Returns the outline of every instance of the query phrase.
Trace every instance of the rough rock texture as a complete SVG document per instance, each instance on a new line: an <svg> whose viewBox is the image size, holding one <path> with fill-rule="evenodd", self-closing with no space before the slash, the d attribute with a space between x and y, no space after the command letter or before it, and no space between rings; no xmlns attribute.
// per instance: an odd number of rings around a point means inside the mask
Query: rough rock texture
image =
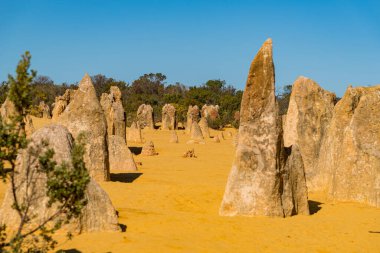
<svg viewBox="0 0 380 253"><path fill-rule="evenodd" d="M202 131L200 127L197 122L193 122L191 130L191 140L196 142L199 141L203 142L204 138L202 134Z"/></svg>
<svg viewBox="0 0 380 253"><path fill-rule="evenodd" d="M44 101L40 101L38 108L38 109L40 113L42 118L44 118L51 119L50 110L50 109L49 105L45 104L45 102Z"/></svg>
<svg viewBox="0 0 380 253"><path fill-rule="evenodd" d="M110 94L102 93L100 103L104 112L106 118L107 124L107 132L109 136L112 135L120 136L125 140L126 136L125 113L122 103L121 98L121 93L120 89L116 86L110 86Z"/></svg>
<svg viewBox="0 0 380 253"><path fill-rule="evenodd" d="M154 124L153 111L153 107L152 109L151 105L141 104L143 105L140 105L137 111L137 121L140 126L141 130L142 129L146 127L152 129L154 129Z"/></svg>
<svg viewBox="0 0 380 253"><path fill-rule="evenodd" d="M191 127L194 121L197 122L198 122L200 113L199 107L197 105L193 106L189 105L187 116L186 131L189 135L191 132Z"/></svg>
<svg viewBox="0 0 380 253"><path fill-rule="evenodd" d="M183 155L184 158L197 158L197 155L196 157L195 152L193 148L192 150L190 150L186 151Z"/></svg>
<svg viewBox="0 0 380 253"><path fill-rule="evenodd" d="M129 142L142 143L143 141L141 130L140 126L135 122L132 122L131 126L128 131L127 137L127 141Z"/></svg>
<svg viewBox="0 0 380 253"><path fill-rule="evenodd" d="M4 122L8 124L12 123L12 118L15 117L20 116L20 113L17 111L15 106L13 102L7 97L0 109L0 114L3 121ZM26 115L23 121L24 121L25 125L25 133L27 137L28 137L35 131L32 119L30 115Z"/></svg>
<svg viewBox="0 0 380 253"><path fill-rule="evenodd" d="M75 91L71 89L67 89L63 95L61 96L56 97L55 100L54 107L52 111L52 120L56 121L58 118L64 111L70 102L74 97Z"/></svg>
<svg viewBox="0 0 380 253"><path fill-rule="evenodd" d="M238 143L232 168L229 176L220 210L221 215L231 216L238 215L252 216L257 215L282 217L297 213L295 208L302 206L297 210L303 210L307 205L307 189L299 188L294 183L304 180L302 173L298 173L299 168L293 168L291 157L300 157L290 152L286 153L283 147L281 117L278 116L278 109L275 98L274 73L274 68L272 56L272 43L270 39L265 42L252 62L241 104L240 115L240 122ZM299 199L303 203L295 203Z"/></svg>
<svg viewBox="0 0 380 253"><path fill-rule="evenodd" d="M154 144L151 140L150 142L148 142L143 146L141 154L145 156L151 156L158 155L158 154L155 150Z"/></svg>
<svg viewBox="0 0 380 253"><path fill-rule="evenodd" d="M329 124L333 114L334 102L336 98L335 94L322 89L317 83L312 80L305 77L299 77L293 85L289 103L289 107L286 117L286 122L284 125L284 143L285 147L289 147L293 145L297 144L303 159L307 182L311 180L311 178L315 176L317 171L314 167L317 162L322 141L326 133L326 129Z"/></svg>
<svg viewBox="0 0 380 253"><path fill-rule="evenodd" d="M171 136L169 142L172 143L178 143L178 136L175 130L172 130L171 132Z"/></svg>
<svg viewBox="0 0 380 253"><path fill-rule="evenodd" d="M201 113L203 118L208 118L213 121L219 117L219 106L217 105L207 105L205 104L202 108Z"/></svg>
<svg viewBox="0 0 380 253"><path fill-rule="evenodd" d="M204 138L210 138L210 136L208 124L207 119L204 117L202 117L198 124L201 129L202 134Z"/></svg>
<svg viewBox="0 0 380 253"><path fill-rule="evenodd" d="M108 137L108 145L109 157L110 171L118 170L119 171L137 171L137 167L133 158L133 156L126 144L125 139L124 139L119 136L113 135Z"/></svg>
<svg viewBox="0 0 380 253"><path fill-rule="evenodd" d="M59 164L65 161L71 164L70 155L73 143L73 139L70 133L64 126L58 125L50 125L36 131L31 137L31 141L28 145L27 149L21 151L17 158L17 162L15 178L16 184L20 186L16 189L17 199L22 203L30 203L30 216L35 216L34 219L39 224L47 217L51 216L56 210L54 206L48 209L47 205L48 199L46 195L46 174L38 172L38 159L33 159L35 157L30 150L32 148L43 151L47 149L41 147L41 142L44 140L48 142L48 148L54 149L55 153L53 159ZM86 231L119 230L116 212L107 194L92 178L88 185L86 195L88 202L82 213L82 218L74 221L70 224L68 228L85 232ZM13 195L10 187L9 187L0 210L0 224L6 224L9 229L16 229L20 219L16 211L11 207L14 202ZM25 187L29 185L28 191Z"/></svg>
<svg viewBox="0 0 380 253"><path fill-rule="evenodd" d="M102 108L96 96L96 93L90 77L87 73L79 84L79 88L75 92L74 97L70 102L63 113L58 117L57 122L67 127L75 139L82 131L86 137L86 151L84 157L85 164L92 178L93 178L97 181L108 181L110 177L109 170L109 161L107 145L107 126L105 116Z"/></svg>
<svg viewBox="0 0 380 253"><path fill-rule="evenodd" d="M334 109L334 114L322 144L319 160L317 166L318 174L310 183L311 189L315 191L323 190L327 192L329 197L334 200L343 201L354 201L368 204L376 207L380 207L380 104L380 85L372 87L359 87L355 88L349 87L343 97L336 105Z"/></svg>
<svg viewBox="0 0 380 253"><path fill-rule="evenodd" d="M176 127L176 111L173 105L169 104L165 104L162 109L162 124L161 129L164 130L174 130Z"/></svg>

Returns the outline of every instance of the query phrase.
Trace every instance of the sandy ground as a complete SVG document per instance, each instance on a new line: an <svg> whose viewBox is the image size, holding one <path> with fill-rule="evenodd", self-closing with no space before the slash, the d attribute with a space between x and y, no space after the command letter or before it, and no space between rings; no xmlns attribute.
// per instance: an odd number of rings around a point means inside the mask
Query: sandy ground
<svg viewBox="0 0 380 253"><path fill-rule="evenodd" d="M69 252L220 252L380 252L380 210L356 203L333 203L325 200L321 194L309 194L312 215L287 218L249 217L222 217L217 215L232 162L234 150L231 138L214 143L209 138L204 145L185 144L189 138L181 129L178 133L180 144L169 143L170 131L144 130L143 134L146 141L152 140L159 155L151 157L135 156L135 162L141 162L138 173L124 174L112 171L112 181L101 184L110 196L113 203L119 214L119 221L125 228L125 232L107 232L82 234L67 242L61 241L58 247L65 249L77 249ZM182 158L183 153L193 147L198 158ZM34 119L36 129L46 124L46 120ZM0 185L0 199L4 192L4 185ZM141 144L127 143L131 147L141 147Z"/></svg>

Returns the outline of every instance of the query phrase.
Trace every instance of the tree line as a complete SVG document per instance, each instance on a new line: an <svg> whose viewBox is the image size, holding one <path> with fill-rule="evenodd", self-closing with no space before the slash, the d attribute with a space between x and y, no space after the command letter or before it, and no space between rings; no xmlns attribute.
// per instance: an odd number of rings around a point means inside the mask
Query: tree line
<svg viewBox="0 0 380 253"><path fill-rule="evenodd" d="M225 81L220 79L210 80L198 86L187 86L181 83L167 84L165 75L161 73L149 73L141 76L137 79L130 83L100 74L95 75L91 77L98 97L103 93L108 93L111 86L116 86L120 88L124 107L126 114L128 127L135 120L138 107L143 103L152 105L154 112L154 118L155 122L161 121L161 111L163 106L167 103L171 103L176 108L177 114L177 122L186 122L187 109L189 105L196 105L201 109L203 105L208 104L219 105L219 118L213 122L211 127L216 128L220 128L229 124L235 127L239 126L238 115L243 91L238 90L231 85L227 85ZM67 83L57 84L52 79L47 76L39 75L32 80L31 85L31 92L32 102L31 113L38 111L38 105L40 101L45 101L51 108L55 101L55 97L62 95L66 89L77 89L78 83ZM282 91L277 94L281 114L286 114L288 104L291 90L291 85L286 85ZM8 92L9 86L6 82L2 82L0 86L0 103L3 103Z"/></svg>

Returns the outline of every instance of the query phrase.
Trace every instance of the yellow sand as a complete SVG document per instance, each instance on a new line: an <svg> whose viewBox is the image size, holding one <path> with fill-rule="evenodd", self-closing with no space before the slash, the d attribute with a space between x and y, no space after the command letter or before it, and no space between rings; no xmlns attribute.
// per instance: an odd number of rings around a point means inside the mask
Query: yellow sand
<svg viewBox="0 0 380 253"><path fill-rule="evenodd" d="M72 241L59 243L59 247L65 249L75 249L85 252L235 252L380 252L380 209L354 203L336 203L328 202L319 195L310 194L311 206L314 214L309 216L296 216L289 218L245 217L222 217L217 215L232 162L234 150L231 138L214 143L208 138L205 145L185 144L189 137L178 130L179 144L169 143L170 131L143 130L145 140L154 142L158 156L151 157L135 156L136 162L142 162L138 169L141 175L131 174L125 177L125 182L107 182L101 184L110 196L113 203L119 213L119 222L126 226L126 233L107 232L83 234L75 237ZM187 150L194 148L198 158L181 158L182 154ZM46 120L34 119L36 129L45 124ZM130 147L142 146L140 144L128 143ZM2 197L5 188L1 185L0 192Z"/></svg>

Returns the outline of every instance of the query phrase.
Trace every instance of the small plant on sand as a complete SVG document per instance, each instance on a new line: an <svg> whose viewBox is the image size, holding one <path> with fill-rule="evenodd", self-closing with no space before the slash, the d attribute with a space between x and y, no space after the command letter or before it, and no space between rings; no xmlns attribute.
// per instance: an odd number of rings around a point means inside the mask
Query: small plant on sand
<svg viewBox="0 0 380 253"><path fill-rule="evenodd" d="M71 157L71 163L58 164L53 160L54 150L48 148L48 143L45 142L33 149L27 149L29 141L26 137L25 130L25 119L31 104L31 83L36 74L35 70L29 72L31 55L27 51L18 64L15 77L9 75L8 85L9 89L8 97L15 107L15 115L7 119L0 117L0 178L11 186L10 193L13 199L12 207L17 213L19 222L15 231L10 231L4 224L0 224L0 252L44 252L54 249L57 243L53 238L54 233L71 220L79 217L83 208L87 203L85 192L90 179L83 160L84 148L82 138L78 138L72 150ZM30 167L24 168L26 177L21 183L16 180L19 173L16 169L16 159L21 150L27 150L29 157L39 163L39 173L46 174L46 194L48 199L47 208L54 206L54 211L46 217L37 220L31 211L32 203L36 203L33 184L37 181L33 176L33 171ZM19 188L22 183L27 190L23 191ZM68 233L70 239L72 235Z"/></svg>

